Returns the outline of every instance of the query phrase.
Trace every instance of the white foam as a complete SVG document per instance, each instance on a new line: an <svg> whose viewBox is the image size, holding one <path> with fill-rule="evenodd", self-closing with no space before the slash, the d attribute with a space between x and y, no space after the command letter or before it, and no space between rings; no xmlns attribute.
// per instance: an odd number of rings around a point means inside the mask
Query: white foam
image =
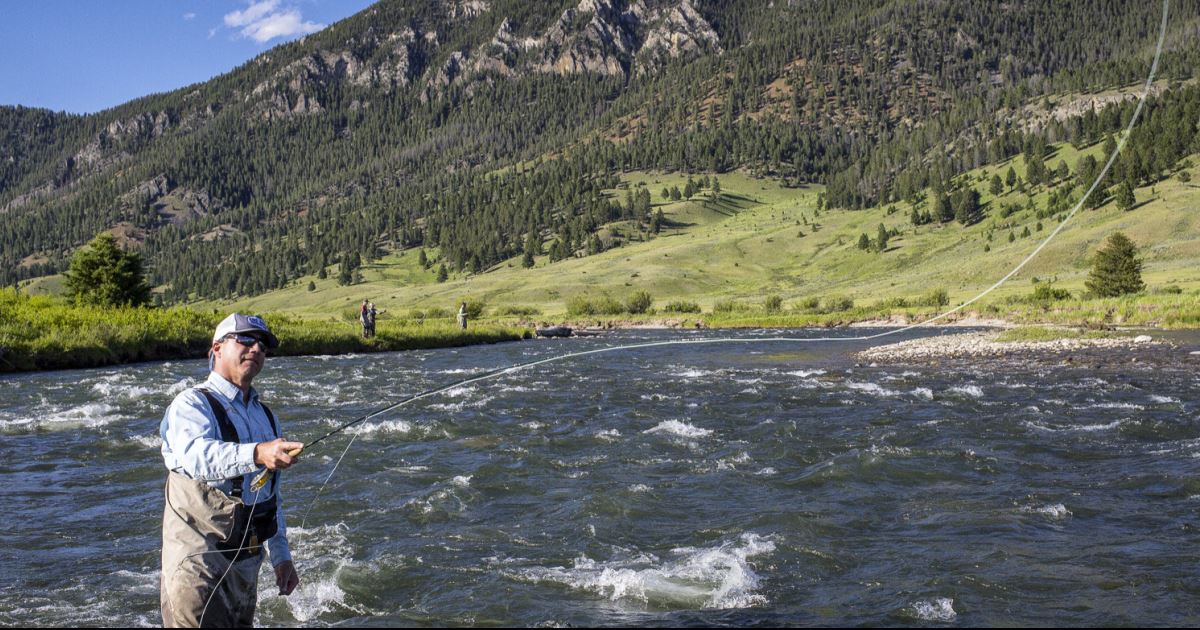
<svg viewBox="0 0 1200 630"><path fill-rule="evenodd" d="M1180 403L1180 400L1177 398L1166 396L1155 395L1151 395L1149 399L1153 402L1162 404L1175 403Z"/></svg>
<svg viewBox="0 0 1200 630"><path fill-rule="evenodd" d="M932 602L928 601L918 601L913 604L913 610L917 618L924 621L937 621L946 622L954 620L957 615L953 608L953 601L949 598L935 598Z"/></svg>
<svg viewBox="0 0 1200 630"><path fill-rule="evenodd" d="M117 414L117 407L104 403L89 403L47 415L38 414L41 417L17 417L10 420L0 420L0 431L53 430L66 430L82 428L97 428L121 420L122 416Z"/></svg>
<svg viewBox="0 0 1200 630"><path fill-rule="evenodd" d="M629 487L629 489L632 492L638 493L647 492L651 490L650 486L643 484L635 484Z"/></svg>
<svg viewBox="0 0 1200 630"><path fill-rule="evenodd" d="M609 429L596 432L595 437L602 440L610 442L615 441L621 437L621 433L616 429Z"/></svg>
<svg viewBox="0 0 1200 630"><path fill-rule="evenodd" d="M1073 515L1062 503L1037 506L1025 506L1019 510L1024 513L1040 514L1052 520L1062 520Z"/></svg>
<svg viewBox="0 0 1200 630"><path fill-rule="evenodd" d="M289 527L288 534L292 547L305 549L306 553L296 559L297 569L302 578L299 587L289 596L283 600L292 616L299 622L307 622L324 613L340 608L352 610L363 614L367 612L346 603L346 594L338 584L341 573L353 564L352 558L353 550L347 539L348 528L343 522L330 525L323 525L311 528ZM259 580L260 586L274 585L274 575L268 563L263 563L262 573ZM259 588L259 604L279 597L276 588Z"/></svg>
<svg viewBox="0 0 1200 630"><path fill-rule="evenodd" d="M131 440L144 447L156 450L160 449L163 443L163 441L160 434L156 434L141 436L134 436Z"/></svg>
<svg viewBox="0 0 1200 630"><path fill-rule="evenodd" d="M757 476L769 476L777 474L776 468L771 467L765 467L754 473Z"/></svg>
<svg viewBox="0 0 1200 630"><path fill-rule="evenodd" d="M1118 409L1139 410L1143 410L1144 406L1138 404L1121 402L1108 402L1106 403L1099 403L1087 406L1088 408L1103 409Z"/></svg>
<svg viewBox="0 0 1200 630"><path fill-rule="evenodd" d="M680 378L699 378L713 373L696 369L688 369L671 375Z"/></svg>
<svg viewBox="0 0 1200 630"><path fill-rule="evenodd" d="M579 557L571 568L537 568L521 571L516 577L537 582L548 581L595 593L614 601L629 600L681 608L743 608L765 604L766 598L754 592L759 584L759 578L748 561L750 557L775 551L774 543L753 533L746 533L736 540L708 548L679 548L671 551L675 558L667 561L641 554L629 559L598 562L585 557Z"/></svg>
<svg viewBox="0 0 1200 630"><path fill-rule="evenodd" d="M462 487L469 487L471 479L474 476L469 475L465 476L455 476L452 481L453 484Z"/></svg>
<svg viewBox="0 0 1200 630"><path fill-rule="evenodd" d="M1110 423L1086 425L1049 426L1029 421L1023 422L1024 425L1035 430L1047 432L1069 432L1074 431L1093 432L1113 430L1120 427L1122 420L1117 420Z"/></svg>
<svg viewBox="0 0 1200 630"><path fill-rule="evenodd" d="M532 430L536 430L541 429L546 427L547 425L541 422L535 421L531 421L520 424L521 426L527 429Z"/></svg>
<svg viewBox="0 0 1200 630"><path fill-rule="evenodd" d="M712 430L700 428L679 420L667 420L660 423L654 427L643 432L644 433L666 433L689 439L703 438L713 434Z"/></svg>
<svg viewBox="0 0 1200 630"><path fill-rule="evenodd" d="M382 433L408 433L412 431L413 427L411 423L403 420L388 420L388 421L364 423L352 428L352 432L356 435L372 435Z"/></svg>
<svg viewBox="0 0 1200 630"><path fill-rule="evenodd" d="M898 396L900 392L883 387L876 383L870 382L863 383L852 381L846 381L845 386L849 389L861 391L878 396Z"/></svg>
<svg viewBox="0 0 1200 630"><path fill-rule="evenodd" d="M948 389L949 392L960 393L975 398L981 398L985 395L983 391L978 385L966 385L962 386L955 386Z"/></svg>
<svg viewBox="0 0 1200 630"><path fill-rule="evenodd" d="M912 390L911 394L918 398L922 398L928 400L933 400L933 393L931 389L923 387L919 387Z"/></svg>

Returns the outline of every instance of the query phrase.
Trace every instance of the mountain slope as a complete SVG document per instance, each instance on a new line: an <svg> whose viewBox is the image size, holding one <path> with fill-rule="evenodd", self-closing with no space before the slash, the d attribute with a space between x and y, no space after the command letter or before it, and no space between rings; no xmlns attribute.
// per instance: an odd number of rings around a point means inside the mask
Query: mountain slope
<svg viewBox="0 0 1200 630"><path fill-rule="evenodd" d="M0 114L7 130L0 156L10 156L0 187L0 282L60 272L70 252L101 230L112 230L145 253L167 300L258 294L339 261L349 272L389 251L418 246L437 248L456 271L477 272L520 253L530 234L575 256L585 256L597 228L615 220L634 221L637 235L649 233L645 206L630 207L602 195L627 168L727 171L739 168L794 184L823 181L831 206L860 207L909 196L936 181L945 187L958 172L1020 153L1032 139L1092 142L1120 125L1121 107L1059 120L1037 115L1052 95L1136 81L1146 71L1149 44L1157 29L1158 7L1128 1L1076 6L1047 1L1016 4L886 1L780 3L592 0L551 4L446 0L432 3L382 2L311 37L275 48L222 77L83 118L5 109ZM1162 75L1189 80L1197 64L1195 2L1175 4ZM604 248L629 242L606 239Z"/></svg>

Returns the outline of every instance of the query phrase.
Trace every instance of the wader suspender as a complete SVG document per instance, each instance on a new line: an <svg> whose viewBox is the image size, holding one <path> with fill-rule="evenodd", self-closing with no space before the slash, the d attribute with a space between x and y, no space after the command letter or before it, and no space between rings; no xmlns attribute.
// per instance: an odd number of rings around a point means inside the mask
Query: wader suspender
<svg viewBox="0 0 1200 630"><path fill-rule="evenodd" d="M235 426L233 425L225 408L211 391L201 386L196 389L205 396L217 422L221 435L221 439L225 442L240 443L240 438ZM243 494L244 475L232 479L233 485L231 496L241 498ZM259 401L271 423L274 437L279 437L279 429L275 417L269 408ZM272 475L271 483L276 484L275 475ZM271 490L275 489L273 484Z"/></svg>
<svg viewBox="0 0 1200 630"><path fill-rule="evenodd" d="M277 531L277 518L278 496L273 494L270 503L261 503L253 506L250 524L253 534L250 540L250 546L256 548L260 544L273 537ZM203 387L196 387L198 391L203 394L212 410L220 431L222 442L240 443L239 435L225 408L211 391ZM218 544L218 548L223 548L227 556L232 553L231 559L236 559L238 550L233 540L242 540L236 533L247 517L241 508L235 512L235 534L227 544L232 543L235 548L229 548L225 545ZM233 485L230 497L241 499L243 495L244 474L231 479ZM279 429L273 413L259 402L271 423L274 437L279 437ZM274 492L278 475L271 475L271 491ZM251 554L257 553L256 549Z"/></svg>

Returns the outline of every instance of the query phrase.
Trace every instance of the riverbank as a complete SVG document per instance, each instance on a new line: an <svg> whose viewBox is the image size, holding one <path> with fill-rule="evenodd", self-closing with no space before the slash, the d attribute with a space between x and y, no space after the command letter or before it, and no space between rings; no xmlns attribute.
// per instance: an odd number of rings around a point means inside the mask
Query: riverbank
<svg viewBox="0 0 1200 630"><path fill-rule="evenodd" d="M46 296L27 296L0 290L0 372L13 372L96 367L145 361L203 359L207 354L215 326L228 314L220 311L202 312L184 308L106 308L77 306ZM333 318L325 320L304 319L282 314L263 315L282 343L272 354L278 356L361 353L453 347L528 339L534 334L529 328L507 323L474 324L465 332L451 321L379 320L376 337L363 340L355 323Z"/></svg>
<svg viewBox="0 0 1200 630"><path fill-rule="evenodd" d="M940 313L931 307L890 309L876 305L837 312L763 311L744 310L735 312L567 317L560 319L488 318L474 321L465 333L449 318L380 317L376 338L362 340L352 308L321 319L285 313L263 314L283 342L276 356L380 352L474 345L532 338L536 328L562 324L584 332L631 328L655 328L679 330L769 328L901 327L923 322ZM201 311L185 308L105 308L74 306L58 298L25 295L6 289L0 292L0 373L104 366L142 361L204 358L210 344L211 332L227 311ZM977 310L954 313L936 322L938 327L983 327L1003 329L1030 323L1045 323L1110 329L1117 323L1163 328L1183 329L1200 327L1200 307L1194 296L1138 296L1117 299L1061 302L1054 306L1035 304L986 305ZM862 358L866 361L915 360L934 358L999 356L1019 351L1041 352L1081 350L1085 348L1053 345L1025 348L1009 345L994 346L975 339L946 350L936 342ZM1101 352L1103 343L1089 349Z"/></svg>

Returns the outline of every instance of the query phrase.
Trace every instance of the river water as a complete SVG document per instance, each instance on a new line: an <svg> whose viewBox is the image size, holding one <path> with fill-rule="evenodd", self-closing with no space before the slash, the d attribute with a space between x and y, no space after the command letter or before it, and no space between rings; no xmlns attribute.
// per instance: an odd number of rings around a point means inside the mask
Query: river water
<svg viewBox="0 0 1200 630"><path fill-rule="evenodd" d="M868 341L674 345L579 357L475 383L408 405L352 431L356 439L322 494L317 493L351 436L333 437L285 474L283 492L301 586L290 598L278 597L264 568L257 620L258 625L1195 625L1200 621L1200 376L1185 362L1070 364L1036 361L943 362L935 366L861 366L849 355ZM0 514L5 519L0 556L0 625L157 625L162 469L157 425L172 396L206 378L204 362L186 361L0 377ZM625 331L594 339L542 340L458 349L328 357L272 358L255 383L293 438L304 440L404 396L501 367L590 348L673 339L774 336L776 332L696 333Z"/></svg>

